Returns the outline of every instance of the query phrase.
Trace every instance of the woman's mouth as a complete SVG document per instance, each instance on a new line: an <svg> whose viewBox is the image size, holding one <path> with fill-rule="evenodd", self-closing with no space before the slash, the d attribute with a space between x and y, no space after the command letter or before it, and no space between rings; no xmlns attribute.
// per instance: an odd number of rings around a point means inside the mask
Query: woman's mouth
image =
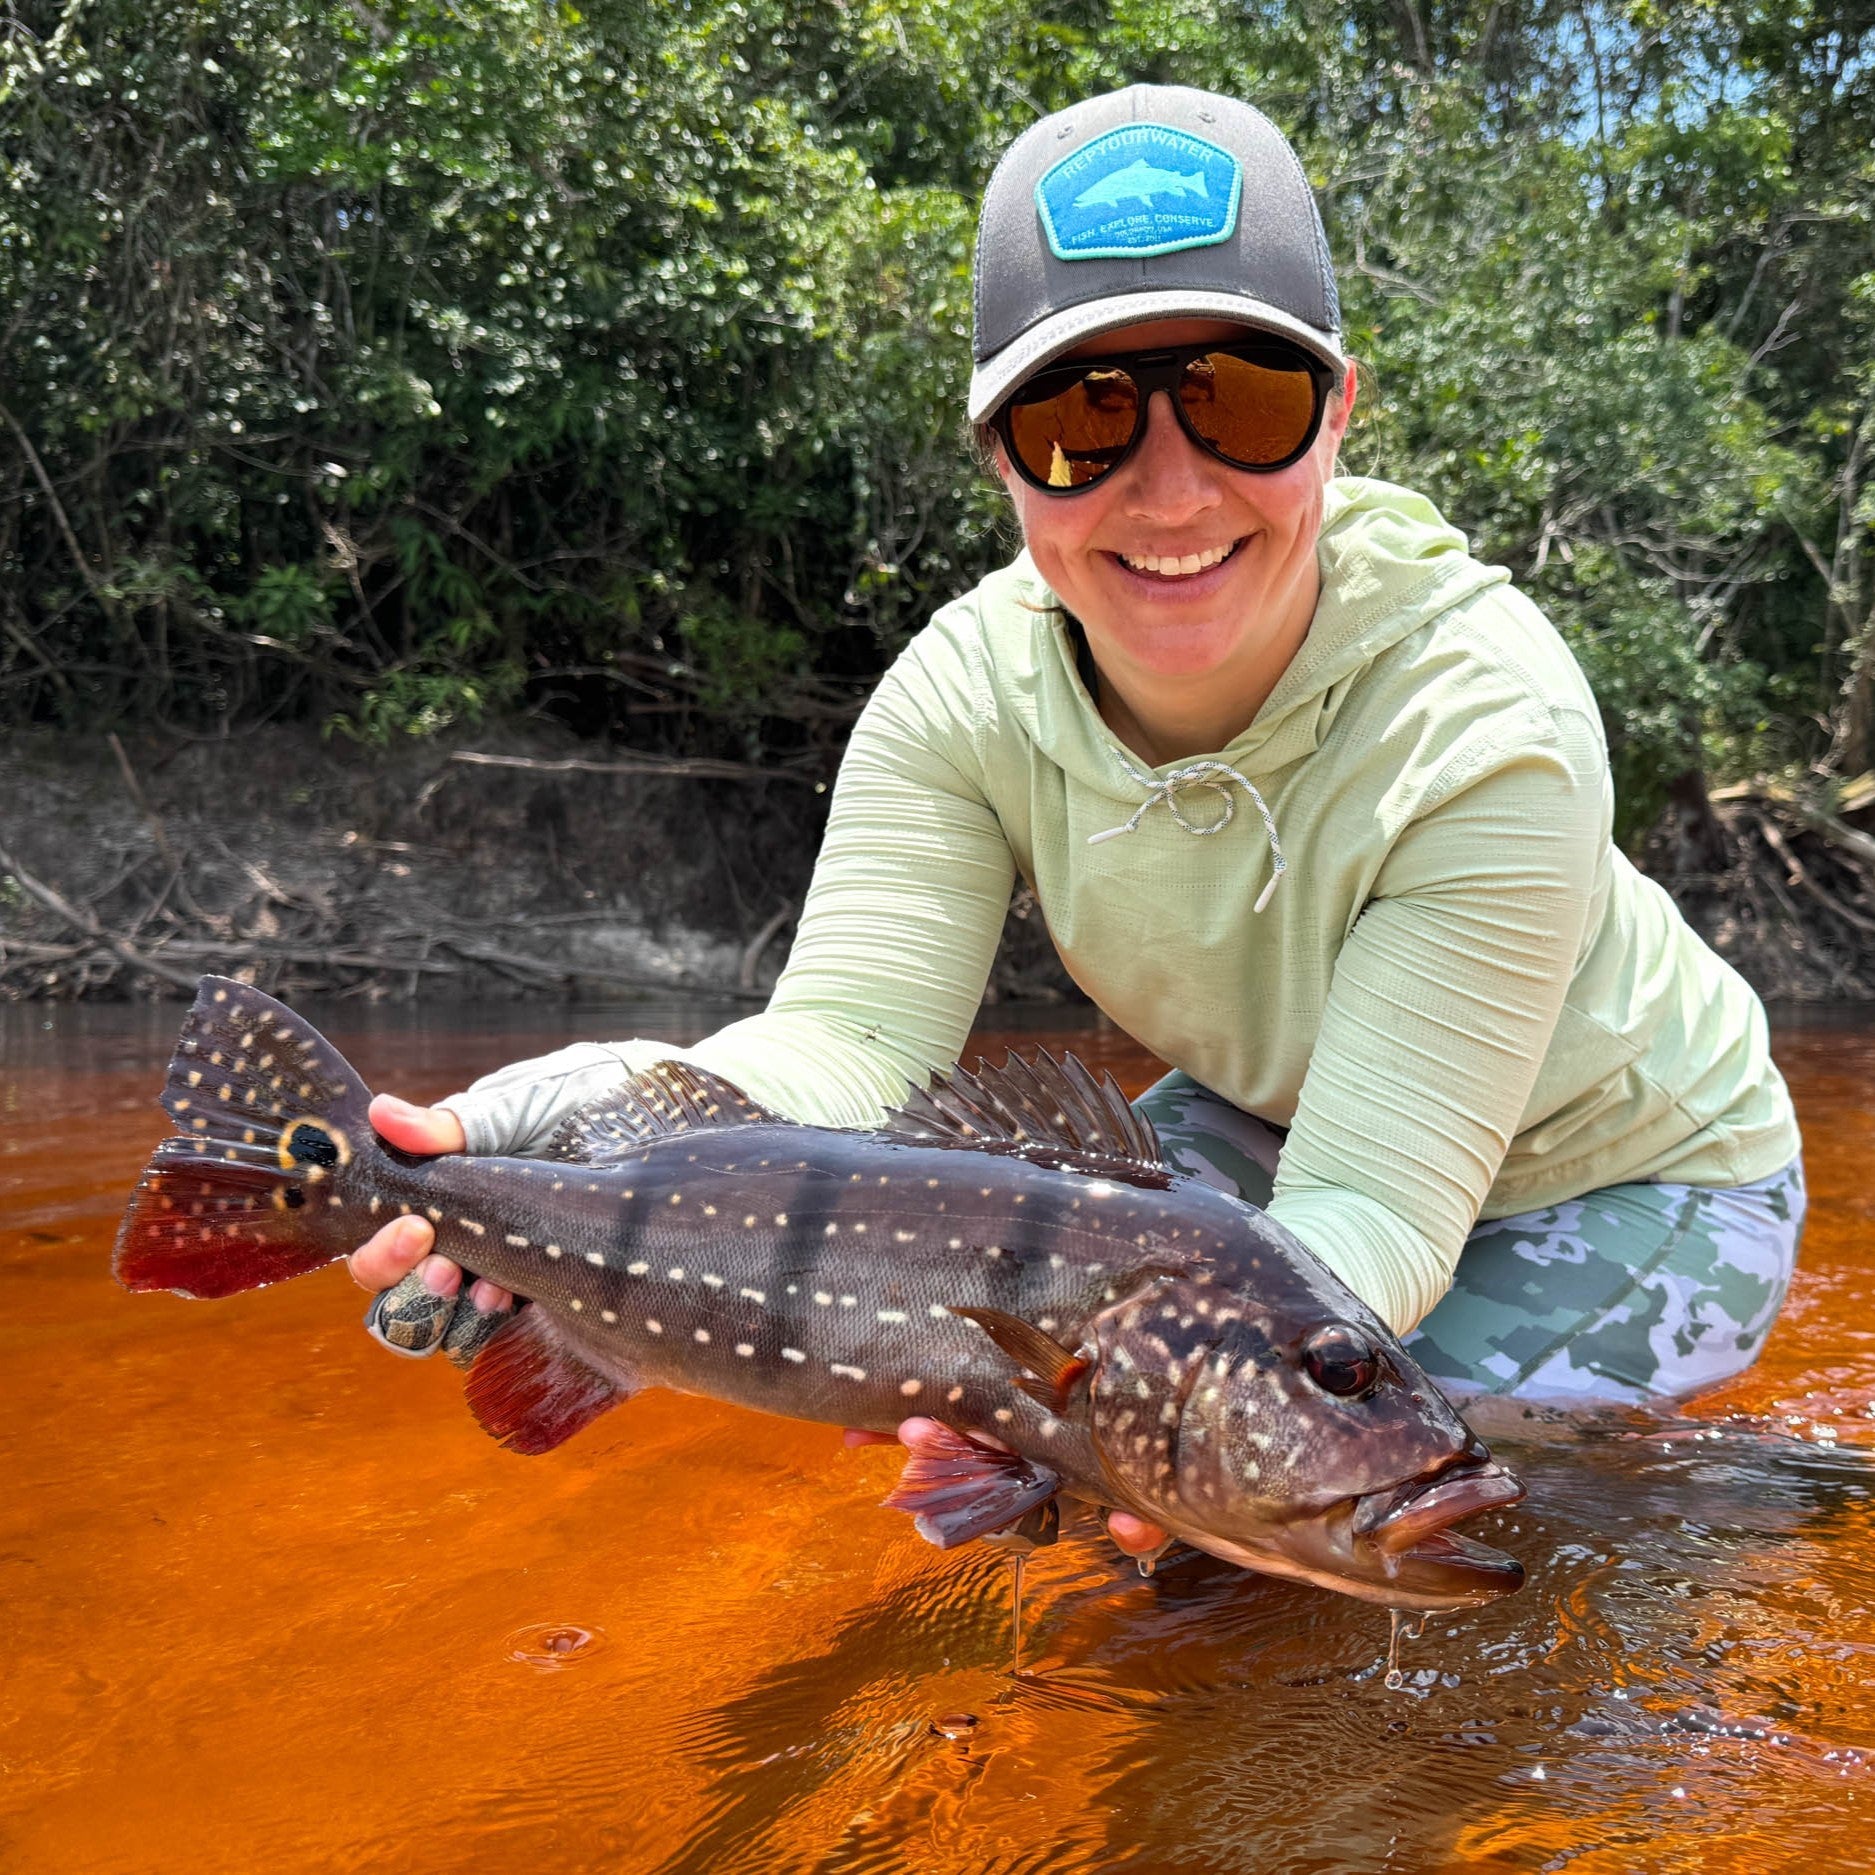
<svg viewBox="0 0 1875 1875"><path fill-rule="evenodd" d="M1248 537L1243 537L1222 545L1178 555L1116 553L1114 557L1131 573L1163 583L1172 583L1195 578L1218 567L1233 557Z"/></svg>

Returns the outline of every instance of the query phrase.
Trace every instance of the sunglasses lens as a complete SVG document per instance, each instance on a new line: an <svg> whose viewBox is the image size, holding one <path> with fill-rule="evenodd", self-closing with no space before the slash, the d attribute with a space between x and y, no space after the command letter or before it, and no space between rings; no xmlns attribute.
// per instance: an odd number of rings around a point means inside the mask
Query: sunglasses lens
<svg viewBox="0 0 1875 1875"><path fill-rule="evenodd" d="M1021 464L1034 480L1049 488L1068 489L1084 487L1104 476L1125 454L1132 441L1139 414L1139 392L1134 381L1123 368L1086 369L1077 376L1049 372L1018 394L1008 410L1008 439Z"/></svg>
<svg viewBox="0 0 1875 1875"><path fill-rule="evenodd" d="M1230 462L1246 467L1264 467L1282 463L1300 450L1316 420L1318 396L1315 378L1299 360L1289 367L1281 354L1250 356L1220 350L1193 359L1185 368L1180 385L1180 406L1193 430Z"/></svg>

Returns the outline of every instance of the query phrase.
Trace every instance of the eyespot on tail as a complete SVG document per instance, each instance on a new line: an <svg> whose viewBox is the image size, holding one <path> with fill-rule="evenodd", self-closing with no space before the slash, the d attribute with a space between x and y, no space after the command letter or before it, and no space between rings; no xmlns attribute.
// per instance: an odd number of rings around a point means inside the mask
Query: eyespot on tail
<svg viewBox="0 0 1875 1875"><path fill-rule="evenodd" d="M321 1193L274 1165L200 1157L183 1141L170 1141L157 1151L131 1199L116 1242L113 1265L118 1280L133 1291L166 1290L196 1298L220 1298L310 1272L345 1254L356 1231L334 1218Z"/></svg>
<svg viewBox="0 0 1875 1875"><path fill-rule="evenodd" d="M353 1159L383 1151L368 1121L369 1093L359 1076L310 1024L273 998L229 978L204 977L183 1026L160 1099L177 1132L158 1148L127 1208L113 1256L117 1278L133 1290L167 1289L194 1297L222 1297L305 1273L344 1255L359 1234L335 1203L334 1183Z"/></svg>

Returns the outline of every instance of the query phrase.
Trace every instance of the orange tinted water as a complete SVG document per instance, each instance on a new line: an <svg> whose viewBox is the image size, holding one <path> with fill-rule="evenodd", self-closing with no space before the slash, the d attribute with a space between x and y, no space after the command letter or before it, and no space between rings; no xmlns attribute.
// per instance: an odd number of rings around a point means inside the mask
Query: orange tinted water
<svg viewBox="0 0 1875 1875"><path fill-rule="evenodd" d="M1028 1567L1023 1678L1009 1675L1009 1565L991 1554L938 1555L878 1503L897 1467L886 1449L844 1453L832 1432L657 1393L633 1402L551 1457L524 1460L495 1448L465 1415L453 1369L390 1359L358 1331L362 1299L337 1272L219 1304L124 1295L105 1273L118 1208L164 1124L152 1101L180 1010L0 1011L0 1601L9 1617L0 1690L0 1868L30 1870L1022 1871L1865 1870L1875 1748L1874 1323L1866 1306L1875 1147L1875 1030L1782 1029L1777 1047L1806 1121L1814 1212L1792 1301L1758 1368L1680 1416L1594 1429L1527 1426L1510 1454L1532 1497L1478 1532L1526 1559L1526 1590L1403 1644L1404 1686L1386 1690L1384 1611L1191 1558L1144 1581L1099 1539L1074 1534ZM420 1097L618 1018L398 1017L314 1010L371 1081ZM1111 1033L1054 1034L1140 1085L1152 1065Z"/></svg>

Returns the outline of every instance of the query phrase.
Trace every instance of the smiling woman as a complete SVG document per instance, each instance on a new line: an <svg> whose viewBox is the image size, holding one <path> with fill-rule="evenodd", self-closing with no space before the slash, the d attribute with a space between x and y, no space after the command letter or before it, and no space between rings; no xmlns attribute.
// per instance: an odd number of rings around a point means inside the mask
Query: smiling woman
<svg viewBox="0 0 1875 1875"><path fill-rule="evenodd" d="M1755 996L1611 844L1612 793L1596 701L1557 633L1420 493L1335 473L1356 393L1320 218L1295 154L1263 116L1235 100L1179 88L1131 87L1039 121L1008 151L987 188L979 233L971 422L987 427L1026 551L934 618L880 685L852 739L796 947L769 1009L680 1053L784 1116L825 1125L865 1125L955 1057L970 1027L1017 874L1031 885L1067 967L1109 1018L1176 1069L1139 1103L1183 1173L1267 1210L1411 1344L1425 1370L1454 1393L1629 1403L1685 1394L1747 1366L1781 1304L1804 1216L1798 1134ZM643 1040L581 1045L501 1071L435 1109L376 1106L378 1129L405 1150L536 1151L578 1104L675 1049ZM353 1259L360 1281L448 1296L460 1279L416 1217L378 1236ZM1304 1334L1282 1356L1296 1374L1330 1358ZM1151 1548L1155 1529L1115 1523L1129 1547ZM484 1313L510 1300L484 1282L472 1294Z"/></svg>

